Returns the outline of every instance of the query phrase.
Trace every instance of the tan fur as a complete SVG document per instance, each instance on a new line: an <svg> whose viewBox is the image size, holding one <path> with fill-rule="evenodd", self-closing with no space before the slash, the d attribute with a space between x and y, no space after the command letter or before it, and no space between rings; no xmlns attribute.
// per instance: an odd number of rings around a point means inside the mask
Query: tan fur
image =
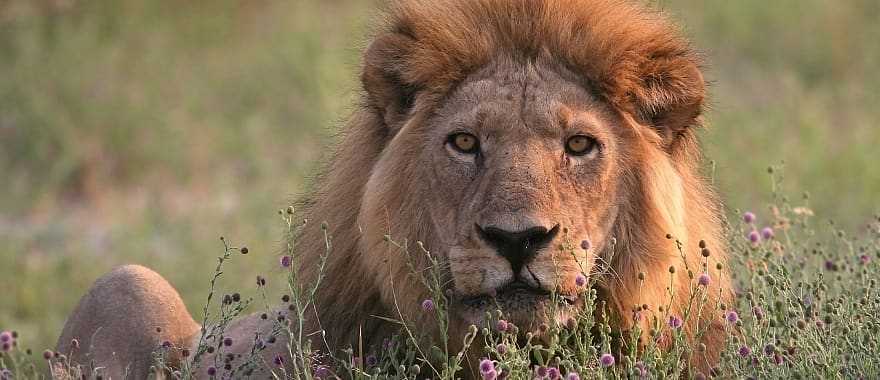
<svg viewBox="0 0 880 380"><path fill-rule="evenodd" d="M728 276L715 270L714 264L725 260L717 200L699 174L700 154L695 132L704 103L705 88L697 57L675 27L661 15L631 3L612 0L411 0L394 2L365 53L362 77L364 97L339 137L333 156L300 210L311 221L296 240L305 284L315 279L324 244L321 222L326 220L333 244L307 333L324 330L329 351L350 347L375 347L397 327L375 316L403 318L426 331L433 331L431 317L418 306L428 293L412 275L407 262L424 269L428 262L412 244L419 240L444 264L445 285L451 301L452 341L456 342L469 324L482 322L480 315L462 306L462 299L489 293L520 275L473 231L475 223L514 229L559 225L566 229L526 267L532 285L566 294L577 294L573 279L581 271L596 278L601 295L622 331L632 327L632 306L649 304L646 321L668 302L669 267L675 265L673 313L681 313L692 282L685 273L685 264L697 274L701 272L698 242L703 239L711 249L709 302L727 298ZM486 138L486 155L481 162L443 149L442 139L459 126ZM703 340L708 354L692 359L703 369L716 359L724 335L716 323L720 316L707 307L702 319L685 326L692 339L699 323L711 325ZM602 142L601 154L592 159L568 157L561 151L562 138L575 131L589 134ZM531 332L540 324L562 321L575 307L549 318L514 308L509 319ZM591 240L592 250L565 254L555 248L562 243ZM251 315L232 333L246 337L252 329L266 329ZM411 244L409 257L383 240L385 234ZM74 313L79 318L100 309L98 305ZM78 322L64 330L92 331ZM605 260L609 275L596 274ZM674 240L682 243L684 263ZM636 279L640 271L646 274L643 284Z"/></svg>
<svg viewBox="0 0 880 380"><path fill-rule="evenodd" d="M96 281L90 290L81 300L67 321L58 341L57 351L65 355L74 363L83 364L87 374L94 367L105 367L98 372L105 377L120 378L127 374L128 378L142 379L147 377L152 361L152 353L166 340L176 348L189 347L191 338L198 332L199 327L190 316L178 294L161 276L146 268L134 264L116 268ZM169 364L176 365L180 362L179 351L173 350L169 358ZM73 339L78 340L79 348L72 346Z"/></svg>

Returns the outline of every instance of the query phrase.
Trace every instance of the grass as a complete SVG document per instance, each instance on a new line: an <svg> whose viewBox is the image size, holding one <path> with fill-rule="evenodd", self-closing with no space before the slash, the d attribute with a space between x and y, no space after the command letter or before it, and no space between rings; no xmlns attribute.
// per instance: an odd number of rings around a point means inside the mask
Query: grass
<svg viewBox="0 0 880 380"><path fill-rule="evenodd" d="M651 327L646 344L640 346L638 326L631 334L616 337L610 325L593 314L598 307L596 292L589 284L581 285L587 306L564 324L548 326L543 340L528 334L525 340L519 338L517 327L505 321L503 309L489 313L486 326L472 326L463 337L448 333L448 301L443 290L443 263L420 244L412 245L386 237L387 242L411 255L427 255L430 263L428 270L412 267L412 274L433 295L422 302L422 312L433 315L442 338L432 344L423 337L424 326L410 326L400 318L401 332L378 347L355 348L317 362L312 347L314 335L303 330L302 322L322 281L305 288L297 286L297 251L289 242L281 266L278 284L291 306L291 322L279 321L268 337L255 341L250 358L236 367L222 368L220 362L201 363L202 354L224 347L218 342L229 322L261 302L268 313L280 306L269 304L265 284L257 286L254 296L225 295L212 303L219 279L228 271L231 256L250 252L221 238L224 249L212 278L209 296L204 308L204 330L198 347L184 367L172 373L174 378L190 378L199 366L214 367L218 378L247 376L253 369L264 368L276 378L414 379L420 376L449 380L461 375L468 350L479 349L487 355L479 361L482 379L555 379L686 378L873 378L880 375L879 342L874 338L880 330L880 215L864 227L866 232L853 236L831 223L816 223L808 197L792 201L775 190L766 214L746 212L729 224L732 271L736 296L730 304L710 303L703 285L719 274L711 255L704 256L702 269L669 271L670 283L677 276L688 276L692 285L686 293L673 295L688 300L682 315L671 315L669 304L636 311L633 318L648 318ZM690 344L680 326L704 311L723 323L729 335L719 362L706 373L686 365L688 358L707 348ZM47 360L32 359L20 347L6 345L0 367L20 376L37 378L51 362L65 365L64 356L49 356ZM280 334L289 339L288 356L276 356L275 363L262 363L258 354ZM297 225L293 212L280 212L288 235L293 236ZM449 350L451 340L463 340L464 348L456 353ZM781 183L778 166L770 177L775 189ZM333 255L332 239L325 234L326 255ZM19 338L4 332L0 340L16 342ZM158 348L159 369L164 355L170 348ZM614 338L627 342L615 350Z"/></svg>
<svg viewBox="0 0 880 380"><path fill-rule="evenodd" d="M0 1L0 170L5 180L0 192L0 288L5 290L0 309L0 329L16 329L31 348L53 347L65 317L93 280L119 263L141 263L157 269L179 289L190 311L200 310L210 274L200 269L213 264L219 234L242 238L251 250L247 265L230 265L223 288L247 288L256 274L274 274L284 230L266 216L306 189L308 177L355 96L358 55L374 4L354 0L274 2L216 1L189 5L171 1ZM828 228L825 220L815 222L826 235L839 228L864 236L864 224L879 208L880 168L873 159L876 141L880 141L880 97L874 89L880 87L880 48L873 42L880 38L880 6L874 1L735 1L659 0L651 2L672 13L707 56L707 78L712 81L713 102L703 140L709 157L715 161L714 177L730 209L761 203L770 182L763 173L768 164L786 161L786 187L810 192L810 208L837 224ZM831 246L837 239L831 236L815 240Z"/></svg>

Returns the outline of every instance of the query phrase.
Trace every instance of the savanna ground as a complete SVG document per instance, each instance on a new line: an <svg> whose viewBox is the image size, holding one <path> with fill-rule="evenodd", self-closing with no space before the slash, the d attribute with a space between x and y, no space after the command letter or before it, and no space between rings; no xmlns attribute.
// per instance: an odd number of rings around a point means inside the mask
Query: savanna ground
<svg viewBox="0 0 880 380"><path fill-rule="evenodd" d="M53 345L66 316L95 277L122 263L140 263L156 269L177 287L191 311L200 311L217 255L222 253L221 234L249 247L249 253L226 267L221 288L251 290L257 273L281 280L277 262L284 230L274 212L308 189L308 179L356 95L358 56L376 3L352 0L231 1L184 3L167 0L145 1L0 0L0 245L0 330L17 330L23 345L38 352ZM707 57L707 77L712 83L712 108L707 116L709 128L702 134L710 168L734 221L740 219L736 209L754 210L763 224L774 220L768 204L773 201L767 167L785 161L783 187L798 206L805 191L810 193L809 207L816 212L809 229L819 231L802 242L785 242L792 248L823 243L843 261L858 257L857 248L870 245L868 225L880 208L880 168L875 147L880 141L880 43L880 3L872 0L734 1L660 0L651 2L671 12ZM854 262L838 283L860 283L859 276L876 277L876 268L862 275ZM845 242L836 237L838 228L868 244ZM270 297L280 296L281 287L269 287Z"/></svg>

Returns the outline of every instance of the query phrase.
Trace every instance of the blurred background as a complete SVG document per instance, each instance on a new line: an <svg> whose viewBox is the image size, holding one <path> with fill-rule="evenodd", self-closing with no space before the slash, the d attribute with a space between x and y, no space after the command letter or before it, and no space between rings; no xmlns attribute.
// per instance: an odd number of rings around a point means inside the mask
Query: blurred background
<svg viewBox="0 0 880 380"><path fill-rule="evenodd" d="M303 192L310 176L357 95L358 56L379 0L221 0L192 2L168 0L0 0L0 273L0 330L19 330L25 346L40 350L53 345L67 315L95 277L121 263L140 263L156 269L178 288L192 313L201 310L216 257L224 250L219 235L250 248L250 255L234 257L220 288L253 294L254 275L274 272L282 228L276 213ZM785 187L795 195L809 190L813 207L821 217L855 229L880 208L880 161L880 2L873 0L736 0L657 0L650 2L673 15L708 58L707 77L712 83L712 106L703 138L708 157L714 160L714 177L731 212L737 208L754 209L765 216L770 184L765 168L785 160Z"/></svg>

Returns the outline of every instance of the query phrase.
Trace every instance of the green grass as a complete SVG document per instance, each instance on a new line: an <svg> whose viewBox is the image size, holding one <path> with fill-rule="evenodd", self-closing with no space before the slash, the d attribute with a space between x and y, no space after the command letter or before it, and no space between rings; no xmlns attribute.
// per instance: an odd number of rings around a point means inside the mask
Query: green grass
<svg viewBox="0 0 880 380"><path fill-rule="evenodd" d="M225 287L248 288L256 274L273 272L282 234L271 215L301 192L356 96L358 55L366 34L373 4L356 0L268 2L223 0L188 4L166 0L40 2L13 0L0 3L0 171L4 179L0 192L0 329L16 329L36 351L53 346L64 319L93 280L114 265L132 262L154 267L178 288L191 311L198 310L220 245L218 235L230 236L251 248L246 264L230 266ZM880 94L880 45L880 6L876 1L739 1L653 0L681 22L698 47L706 52L713 99L703 140L709 157L715 161L715 178L730 209L758 206L771 185L763 173L766 166L785 160L787 189L811 192L811 204L818 214L856 232L880 207L880 171L874 146L880 141Z"/></svg>

